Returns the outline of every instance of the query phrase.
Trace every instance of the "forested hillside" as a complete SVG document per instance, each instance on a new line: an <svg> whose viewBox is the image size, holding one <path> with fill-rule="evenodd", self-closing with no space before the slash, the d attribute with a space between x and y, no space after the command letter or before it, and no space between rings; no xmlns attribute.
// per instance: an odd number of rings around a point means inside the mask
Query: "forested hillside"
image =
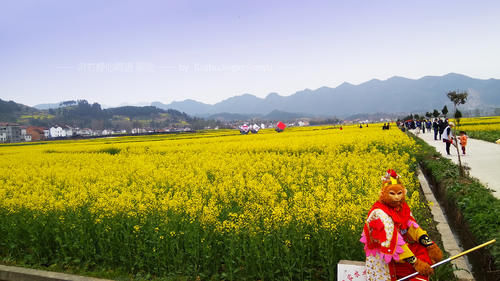
<svg viewBox="0 0 500 281"><path fill-rule="evenodd" d="M149 128L153 129L172 128L182 128L189 127L193 129L200 129L208 126L212 127L221 126L218 121L207 120L199 118L194 118L186 114L176 110L171 109L165 110L152 106L139 107L133 106L128 106L106 109L102 109L100 104L96 103L91 104L87 100L69 101L61 102L59 107L46 110L40 110L10 101L6 101L0 100L0 122L14 122L22 125L51 126L56 124L82 128L103 129L129 130L133 128Z"/></svg>
<svg viewBox="0 0 500 281"><path fill-rule="evenodd" d="M13 101L5 101L1 99L0 100L0 122L15 122L24 114L33 114L33 113L38 111L39 110L20 104L16 103Z"/></svg>

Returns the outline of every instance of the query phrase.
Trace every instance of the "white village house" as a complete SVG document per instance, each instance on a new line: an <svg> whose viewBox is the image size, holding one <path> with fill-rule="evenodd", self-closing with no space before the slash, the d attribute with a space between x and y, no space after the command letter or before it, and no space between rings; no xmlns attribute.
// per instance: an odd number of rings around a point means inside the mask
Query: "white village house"
<svg viewBox="0 0 500 281"><path fill-rule="evenodd" d="M76 135L83 136L90 136L94 135L94 131L93 133L92 129L88 128L76 128L75 131L76 131Z"/></svg>
<svg viewBox="0 0 500 281"><path fill-rule="evenodd" d="M65 125L61 126L55 125L57 126L50 127L49 132L50 137L52 138L63 137L69 137L73 136L73 131L71 127Z"/></svg>
<svg viewBox="0 0 500 281"><path fill-rule="evenodd" d="M21 126L21 136L22 140L28 142L32 141L32 137L31 135L27 133L27 127L23 126Z"/></svg>

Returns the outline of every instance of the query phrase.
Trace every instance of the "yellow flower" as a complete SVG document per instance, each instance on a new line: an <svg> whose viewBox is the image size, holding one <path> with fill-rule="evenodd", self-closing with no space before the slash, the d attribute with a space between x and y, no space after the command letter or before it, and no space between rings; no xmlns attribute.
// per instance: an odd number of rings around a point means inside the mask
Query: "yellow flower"
<svg viewBox="0 0 500 281"><path fill-rule="evenodd" d="M286 247L291 248L292 244L290 240L286 239L288 240L284 240L283 242Z"/></svg>
<svg viewBox="0 0 500 281"><path fill-rule="evenodd" d="M151 136L127 138L51 142L44 145L0 146L0 208L13 213L28 210L42 213L88 209L95 218L94 224L102 224L107 218L126 217L138 222L133 228L134 232L145 231L141 226L146 224L150 215L160 215L163 224L168 225L174 219L183 218L186 223L199 224L202 228L227 233L269 234L286 227L298 224L312 230L311 235L323 229L333 233L340 229L349 229L354 233L362 222L371 205L377 200L380 187L380 176L389 168L395 169L402 177L409 194L408 201L411 208L419 208L418 184L411 169L416 163L411 151L418 149L414 141L398 130L381 131L380 126L374 125L362 130L354 126L344 126L342 131L324 127L289 128L284 135L264 130L257 135L240 136L238 132L221 131L198 134ZM183 234L172 231L168 235L175 237ZM161 227L159 223L151 232L159 232ZM69 218L60 216L61 224ZM109 154L110 148L120 153ZM313 239L307 234L304 239Z"/></svg>

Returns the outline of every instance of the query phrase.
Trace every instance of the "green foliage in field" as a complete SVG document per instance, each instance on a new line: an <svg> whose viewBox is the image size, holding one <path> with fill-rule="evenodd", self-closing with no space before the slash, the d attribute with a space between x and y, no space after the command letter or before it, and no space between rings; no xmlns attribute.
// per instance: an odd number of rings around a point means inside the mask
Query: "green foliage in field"
<svg viewBox="0 0 500 281"><path fill-rule="evenodd" d="M22 119L51 119L55 117L54 115L42 112L40 112L40 113L28 115L23 115L19 117Z"/></svg>
<svg viewBox="0 0 500 281"><path fill-rule="evenodd" d="M467 133L469 137L476 139L478 139L490 142L495 142L500 139L500 130L496 131L471 131Z"/></svg>
<svg viewBox="0 0 500 281"><path fill-rule="evenodd" d="M433 223L425 212L416 192L417 184L413 176L415 162L411 154L418 147L398 130L385 131L382 136L379 128L334 130L330 127L288 128L285 134L277 134L271 129L262 130L256 135L240 135L237 130L204 131L194 134L136 136L51 142L46 144L2 147L1 153L11 157L0 166L0 189L3 206L0 210L0 256L3 261L15 264L97 274L101 276L126 276L125 279L150 280L336 280L336 263L341 259L364 260L365 256L359 239L366 213L378 196L381 166L399 166L398 172L403 173L410 194L414 213L423 227L430 230ZM437 280L450 280L446 270L439 270ZM329 224L319 228L310 222L316 221ZM29 208L34 200L38 200L40 208ZM6 203L20 202L19 209ZM200 220L202 216L210 219L207 224ZM276 204L269 209L264 203ZM42 193L51 195L42 200ZM339 216L328 221L330 215ZM15 185L20 188L6 188Z"/></svg>
<svg viewBox="0 0 500 281"><path fill-rule="evenodd" d="M465 228L474 236L474 243L478 245L494 239L498 242L488 247L488 249L495 265L488 265L500 268L500 233L500 200L494 197L489 189L485 187L476 179L468 177L460 177L458 167L448 159L443 157L432 147L428 145L419 138L415 138L418 144L424 148L417 155L417 159L424 167L428 171L435 184L443 186L446 191L444 195L449 205L458 210L459 214L463 217L465 224L458 227Z"/></svg>

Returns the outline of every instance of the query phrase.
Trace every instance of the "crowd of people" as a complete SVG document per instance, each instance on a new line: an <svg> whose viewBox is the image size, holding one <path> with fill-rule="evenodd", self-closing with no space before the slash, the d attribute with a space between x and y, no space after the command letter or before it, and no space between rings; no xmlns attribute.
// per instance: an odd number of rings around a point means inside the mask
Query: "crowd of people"
<svg viewBox="0 0 500 281"><path fill-rule="evenodd" d="M451 155L450 150L451 145L457 146L456 140L453 129L456 125L452 122L449 122L447 118L443 119L439 118L435 118L434 120L429 119L417 120L408 120L398 124L398 125L403 131L411 129L416 131L417 134L424 133L428 132L429 133L433 132L435 141L441 140L445 143L447 155ZM465 131L460 131L458 139L463 155L466 155L466 149L467 141L468 137Z"/></svg>

